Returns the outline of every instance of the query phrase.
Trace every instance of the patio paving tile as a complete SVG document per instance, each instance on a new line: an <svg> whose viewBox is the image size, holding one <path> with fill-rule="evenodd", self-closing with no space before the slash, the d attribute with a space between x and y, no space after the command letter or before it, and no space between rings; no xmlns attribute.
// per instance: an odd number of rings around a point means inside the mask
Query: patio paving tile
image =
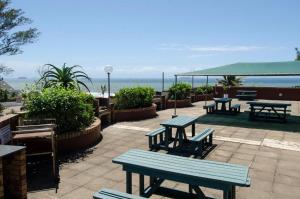
<svg viewBox="0 0 300 199"><path fill-rule="evenodd" d="M101 142L77 159L66 160L61 163L60 170L61 180L57 195L53 189L47 190L39 190L28 193L28 199L69 198L92 198L93 193L98 190L105 187L114 189L125 192L125 173L120 165L112 163L112 159L132 148L138 148L148 150L148 142L145 136L146 131L136 130L121 129L113 126L106 127L102 132L103 138ZM214 140L215 147L204 159L246 165L250 167L249 174L252 179L251 187L247 188L237 187L237 198L242 199L254 198L267 199L295 198L299 199L300 191L300 152L280 149L250 144L218 140ZM292 120L290 124L282 124L258 122L250 122L247 115L243 114L232 117L227 116L211 115L207 116L202 108L204 102L197 102L193 107L178 109L177 111L178 115L201 115L200 123L196 125L196 132L208 127L215 129L215 136L239 138L248 140L261 141L265 138L279 140L291 141L300 143L300 129ZM147 129L154 129L158 127L160 122L169 118L173 114L173 110L165 110L158 112L159 116L153 119L133 122L124 122L116 124ZM175 188L184 191L188 191L188 185L169 181L165 181L162 185L171 188ZM222 198L222 192L217 190L202 188L206 195L215 198ZM139 176L133 173L133 193L138 194ZM153 194L151 198L158 199L169 198ZM149 185L149 178L145 177L145 185ZM242 101L236 103L242 103L242 107L248 108ZM190 134L190 127L186 133ZM168 153L165 151L158 151L162 153ZM299 131L297 133L291 131Z"/></svg>

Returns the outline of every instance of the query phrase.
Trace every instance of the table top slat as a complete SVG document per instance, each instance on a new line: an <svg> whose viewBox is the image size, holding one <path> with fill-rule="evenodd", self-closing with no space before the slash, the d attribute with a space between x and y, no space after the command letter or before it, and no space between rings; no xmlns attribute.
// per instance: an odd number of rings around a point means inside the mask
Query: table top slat
<svg viewBox="0 0 300 199"><path fill-rule="evenodd" d="M198 178L211 179L215 180L229 183L243 186L248 184L248 167L234 164L216 162L212 161L202 160L195 159L170 155L153 152L145 151L137 149L133 149L112 160L114 161L112 162L129 166L140 167L151 169L162 172L171 172L169 173L184 175L188 177L194 177Z"/></svg>
<svg viewBox="0 0 300 199"><path fill-rule="evenodd" d="M161 125L165 126L176 127L183 127L188 125L196 121L199 117L200 116L189 117L191 116L177 116L177 117L167 120L161 123Z"/></svg>

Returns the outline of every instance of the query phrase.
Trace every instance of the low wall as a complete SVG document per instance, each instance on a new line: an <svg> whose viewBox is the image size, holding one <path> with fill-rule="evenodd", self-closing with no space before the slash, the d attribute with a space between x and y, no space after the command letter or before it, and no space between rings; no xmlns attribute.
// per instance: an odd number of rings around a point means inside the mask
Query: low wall
<svg viewBox="0 0 300 199"><path fill-rule="evenodd" d="M256 99L276 100L283 100L296 101L300 101L300 88L291 88L271 87L246 87L242 86L244 87L231 87L228 91L229 97L231 98L235 98L236 96L237 90L252 90L257 91L257 95ZM214 95L214 97L222 97L224 92L222 87L216 87Z"/></svg>
<svg viewBox="0 0 300 199"><path fill-rule="evenodd" d="M152 104L152 106L144 108L133 109L119 110L114 110L113 115L114 113L114 122L127 121L132 121L146 119L152 118L157 116L156 111L157 106L156 104Z"/></svg>
<svg viewBox="0 0 300 199"><path fill-rule="evenodd" d="M91 125L82 131L75 132L71 132L66 134L58 135L57 144L58 150L59 152L63 152L74 151L75 150L87 148L97 143L102 139L101 130L101 121L98 117Z"/></svg>

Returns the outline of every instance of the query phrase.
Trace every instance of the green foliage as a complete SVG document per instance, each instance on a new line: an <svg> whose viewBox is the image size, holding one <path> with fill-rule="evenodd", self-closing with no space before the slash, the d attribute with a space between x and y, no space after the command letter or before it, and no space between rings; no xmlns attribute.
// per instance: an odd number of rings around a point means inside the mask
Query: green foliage
<svg viewBox="0 0 300 199"><path fill-rule="evenodd" d="M51 64L47 64L44 66L48 67L43 73L42 71L41 77L38 81L38 83L42 83L42 84L44 88L55 87L61 87L74 89L75 88L79 90L80 90L80 85L84 87L89 91L89 90L87 86L81 79L85 79L91 82L92 82L88 75L82 71L80 70L76 70L77 68L81 68L81 66L77 65L72 66L70 67L66 66L66 63L64 63L61 69Z"/></svg>
<svg viewBox="0 0 300 199"><path fill-rule="evenodd" d="M9 0L0 0L0 55L6 55L4 54L13 55L23 52L20 48L23 45L29 43L33 43L39 34L36 28L29 28L26 30L20 30L19 26L20 27L31 23L30 19L23 16L24 12L20 9L14 9L8 6L12 2Z"/></svg>
<svg viewBox="0 0 300 199"><path fill-rule="evenodd" d="M176 99L178 100L182 100L187 98L188 97L189 97L191 90L192 89L190 84L181 82L175 85L175 84L169 88L169 99L173 99L174 101L175 97L175 92L176 94Z"/></svg>
<svg viewBox="0 0 300 199"><path fill-rule="evenodd" d="M55 87L51 88L45 88L42 92L38 93L34 92L27 96L25 103L25 109L28 110L28 116L36 118L55 118L56 120L57 128L59 133L64 133L72 131L76 131L88 126L93 122L94 118L93 105L92 107L93 100L92 96L74 89L68 89L60 87Z"/></svg>
<svg viewBox="0 0 300 199"><path fill-rule="evenodd" d="M14 91L11 92L6 89L0 88L0 102L3 102L14 101L16 100L16 96L18 94Z"/></svg>
<svg viewBox="0 0 300 199"><path fill-rule="evenodd" d="M197 87L195 92L198 94L209 94L213 93L213 87L209 85L205 86L207 85L202 85L204 86Z"/></svg>
<svg viewBox="0 0 300 199"><path fill-rule="evenodd" d="M127 109L140 108L147 107L151 106L153 97L155 93L153 88L151 87L133 87L131 88L124 88L120 89L118 93L117 92L115 96L116 104L116 108L119 109Z"/></svg>
<svg viewBox="0 0 300 199"><path fill-rule="evenodd" d="M224 87L234 86L238 86L242 85L242 78L237 77L237 76L230 75L228 76L223 76L223 79L222 80L218 80L218 84L222 85Z"/></svg>

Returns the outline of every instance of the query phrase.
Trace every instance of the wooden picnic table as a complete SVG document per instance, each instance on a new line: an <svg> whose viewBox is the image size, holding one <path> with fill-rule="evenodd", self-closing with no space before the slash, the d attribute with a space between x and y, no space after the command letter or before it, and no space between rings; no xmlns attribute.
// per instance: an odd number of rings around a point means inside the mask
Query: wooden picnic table
<svg viewBox="0 0 300 199"><path fill-rule="evenodd" d="M223 113L230 112L231 110L231 103L232 99L230 98L214 98L214 99L216 106L216 111L222 112ZM221 105L221 109L219 111L218 106L219 103L223 104ZM228 103L228 111L226 108L226 103Z"/></svg>
<svg viewBox="0 0 300 199"><path fill-rule="evenodd" d="M173 141L174 141L173 146L173 148L175 148L177 144L177 142L179 143L179 147L181 150L184 142L184 141L188 141L185 130L185 128L191 125L192 127L192 136L195 136L195 124L199 117L199 116L192 117L188 116L178 116L176 117L166 121L162 122L161 125L165 127L165 147L168 148L169 148L169 144ZM174 138L172 136L172 128L176 128L176 134Z"/></svg>
<svg viewBox="0 0 300 199"><path fill-rule="evenodd" d="M145 197L149 197L154 193L159 193L170 194L176 192L176 194L186 194L184 198L204 198L205 196L200 187L206 187L223 191L223 198L228 199L235 199L235 186L250 187L249 169L248 167L239 165L219 162L195 159L153 152L146 151L138 149L132 149L112 160L113 163L121 164L126 172L126 193L132 193L132 173L136 173L139 174L139 194ZM160 186L165 179L187 184L189 185L189 193L165 188ZM144 176L150 176L150 185L146 189L144 186Z"/></svg>
<svg viewBox="0 0 300 199"><path fill-rule="evenodd" d="M264 120L275 119L279 120L282 122L286 122L287 120L287 107L291 106L291 104L285 103L281 103L261 102L248 102L246 103L250 105L250 110L249 117L251 120L260 119L266 119Z"/></svg>

